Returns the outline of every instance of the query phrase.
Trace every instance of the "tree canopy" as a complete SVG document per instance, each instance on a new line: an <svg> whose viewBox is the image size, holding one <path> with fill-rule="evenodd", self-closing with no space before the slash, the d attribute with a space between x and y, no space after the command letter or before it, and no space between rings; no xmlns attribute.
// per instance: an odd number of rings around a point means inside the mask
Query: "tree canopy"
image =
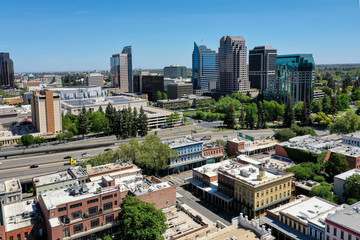
<svg viewBox="0 0 360 240"><path fill-rule="evenodd" d="M354 132L360 130L360 116L357 115L353 110L349 110L343 116L336 118L335 122L334 124L330 126L330 133L333 134L333 133L340 134L346 134Z"/></svg>
<svg viewBox="0 0 360 240"><path fill-rule="evenodd" d="M345 181L344 196L347 202L349 199L353 199L357 201L360 201L360 175L358 174L353 174L352 176L348 177Z"/></svg>
<svg viewBox="0 0 360 240"><path fill-rule="evenodd" d="M332 153L329 159L325 164L325 171L328 175L329 173L330 178L333 178L334 176L347 171L350 169L348 161L346 160L346 156L341 154L336 153Z"/></svg>
<svg viewBox="0 0 360 240"><path fill-rule="evenodd" d="M238 110L241 106L241 102L236 99L232 98L228 96L220 98L218 102L217 102L215 106L216 106L216 111L220 113L226 113L229 108L230 103L234 103L235 107L235 110Z"/></svg>

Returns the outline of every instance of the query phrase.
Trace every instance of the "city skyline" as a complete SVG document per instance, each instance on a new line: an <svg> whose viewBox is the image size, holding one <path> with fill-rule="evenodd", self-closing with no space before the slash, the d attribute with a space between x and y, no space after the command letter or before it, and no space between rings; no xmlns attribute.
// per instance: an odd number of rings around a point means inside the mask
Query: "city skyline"
<svg viewBox="0 0 360 240"><path fill-rule="evenodd" d="M194 41L205 45L211 49L217 49L219 45L218 40L223 36L245 36L249 50L256 46L271 45L278 50L279 55L287 54L312 53L318 64L344 64L359 63L360 50L355 43L360 35L359 31L354 31L360 19L357 1L344 1L326 0L297 2L281 0L274 2L259 0L248 2L243 0L222 2L221 8L218 7L218 1L185 1L168 6L164 0L154 2L138 1L127 3L112 2L106 5L93 1L79 1L75 3L65 2L61 3L43 2L28 3L21 1L7 2L2 5L6 10L0 17L2 24L0 43L0 51L10 53L14 62L15 72L35 72L101 70L109 70L108 56L120 51L124 45L133 45L133 68L152 69L160 69L167 65L176 64L191 68L193 44ZM109 14L118 9L128 9L119 15ZM204 25L203 31L193 28L194 24ZM233 19L242 19L241 24ZM292 16L303 16L296 19ZM251 12L256 8L256 14ZM198 24L194 19L199 19Z"/></svg>

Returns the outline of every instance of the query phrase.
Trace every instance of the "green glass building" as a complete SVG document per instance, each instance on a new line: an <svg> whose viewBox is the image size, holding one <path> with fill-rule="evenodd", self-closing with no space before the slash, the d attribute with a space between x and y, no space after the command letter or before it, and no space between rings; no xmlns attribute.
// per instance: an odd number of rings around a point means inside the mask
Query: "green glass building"
<svg viewBox="0 0 360 240"><path fill-rule="evenodd" d="M279 102L287 102L288 95L290 95L295 103L306 100L307 96L313 99L314 87L314 75L315 65L314 60L312 54L295 54L293 55L281 55L277 56L276 65L276 77L269 85L264 93L265 99L271 100L275 100Z"/></svg>

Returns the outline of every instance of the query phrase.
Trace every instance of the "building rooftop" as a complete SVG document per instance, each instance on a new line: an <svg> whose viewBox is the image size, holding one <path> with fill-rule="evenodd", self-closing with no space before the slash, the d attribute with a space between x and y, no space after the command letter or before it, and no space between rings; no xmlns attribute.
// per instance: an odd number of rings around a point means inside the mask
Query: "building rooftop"
<svg viewBox="0 0 360 240"><path fill-rule="evenodd" d="M318 227L325 228L325 221L326 217L331 215L348 207L348 205L346 204L342 204L325 212L321 214L320 214L312 219L309 220L310 223L314 225L317 225Z"/></svg>
<svg viewBox="0 0 360 240"><path fill-rule="evenodd" d="M0 181L0 194L10 193L15 192L21 190L21 186L19 180L17 179L9 179L11 180Z"/></svg>
<svg viewBox="0 0 360 240"><path fill-rule="evenodd" d="M14 231L14 230L28 227L38 223L42 221L42 217L39 205L34 199L26 200L28 201L23 201L5 205L3 205L3 209L2 213L6 232Z"/></svg>
<svg viewBox="0 0 360 240"><path fill-rule="evenodd" d="M222 169L228 169L242 166L242 164L237 163L231 160L225 160L217 163L213 163L207 164L197 168L194 168L193 170L210 177L216 176L218 174L218 170L221 166Z"/></svg>
<svg viewBox="0 0 360 240"><path fill-rule="evenodd" d="M68 170L70 175L77 179L86 178L88 177L88 173L80 166L75 166L73 167L72 167Z"/></svg>
<svg viewBox="0 0 360 240"><path fill-rule="evenodd" d="M263 183L270 182L273 180L284 177L285 176L291 176L294 174L283 172L284 171L269 168L265 168L259 167L261 166L250 164L252 165L246 165L224 170L220 166L219 171L235 179L246 183L255 186ZM266 177L262 180L257 178L259 174L260 170L260 168L261 168L265 171L265 175Z"/></svg>
<svg viewBox="0 0 360 240"><path fill-rule="evenodd" d="M260 165L262 164L262 161L259 161L255 159L251 158L247 155L238 155L236 159L241 161L249 163L249 164Z"/></svg>
<svg viewBox="0 0 360 240"><path fill-rule="evenodd" d="M358 132L354 132L349 134L343 135L343 137L351 137L360 138L360 131L356 131Z"/></svg>
<svg viewBox="0 0 360 240"><path fill-rule="evenodd" d="M297 181L295 182L295 186L306 190L309 191L311 191L312 188L316 186L320 185L320 183L310 180L306 181Z"/></svg>
<svg viewBox="0 0 360 240"><path fill-rule="evenodd" d="M322 214L338 207L338 205L317 197L313 197L308 199L307 199L295 205L285 208L284 209L280 211L280 213L292 216L299 219L304 222L306 223L310 220L315 218Z"/></svg>
<svg viewBox="0 0 360 240"><path fill-rule="evenodd" d="M336 224L352 231L358 234L360 234L360 223L359 225L360 219L360 202L358 202L350 206L327 217L326 220L332 222Z"/></svg>
<svg viewBox="0 0 360 240"><path fill-rule="evenodd" d="M204 142L197 140L196 140L190 137L183 137L185 138L180 138L172 140L162 142L165 144L168 144L170 148L177 148L191 145L196 144L201 144Z"/></svg>
<svg viewBox="0 0 360 240"><path fill-rule="evenodd" d="M68 181L74 179L67 171L64 171L56 173L37 177L33 179L34 185L37 187L55 183Z"/></svg>
<svg viewBox="0 0 360 240"><path fill-rule="evenodd" d="M148 107L143 107L144 111L148 118L152 118L156 117L167 116L175 112L173 111L161 108L156 107L152 107L146 106Z"/></svg>
<svg viewBox="0 0 360 240"><path fill-rule="evenodd" d="M356 174L360 175L360 169L352 169L348 171L337 175L333 177L335 178L342 179L342 180L346 180L346 178L347 178L355 174Z"/></svg>
<svg viewBox="0 0 360 240"><path fill-rule="evenodd" d="M106 105L109 103L113 104L122 104L138 102L146 102L146 100L140 98L136 98L124 96L115 96L113 97L99 98L85 99L63 100L62 103L63 105L71 107L93 106Z"/></svg>

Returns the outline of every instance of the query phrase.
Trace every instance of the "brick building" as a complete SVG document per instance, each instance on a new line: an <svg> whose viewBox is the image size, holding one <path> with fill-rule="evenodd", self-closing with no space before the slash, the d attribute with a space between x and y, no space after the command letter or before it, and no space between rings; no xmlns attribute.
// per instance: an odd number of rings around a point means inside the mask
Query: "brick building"
<svg viewBox="0 0 360 240"><path fill-rule="evenodd" d="M236 156L236 155L241 152L239 151L247 148L249 148L252 144L251 140L243 139L240 140L236 138L237 139L228 140L227 143L227 151L228 155L232 156Z"/></svg>

